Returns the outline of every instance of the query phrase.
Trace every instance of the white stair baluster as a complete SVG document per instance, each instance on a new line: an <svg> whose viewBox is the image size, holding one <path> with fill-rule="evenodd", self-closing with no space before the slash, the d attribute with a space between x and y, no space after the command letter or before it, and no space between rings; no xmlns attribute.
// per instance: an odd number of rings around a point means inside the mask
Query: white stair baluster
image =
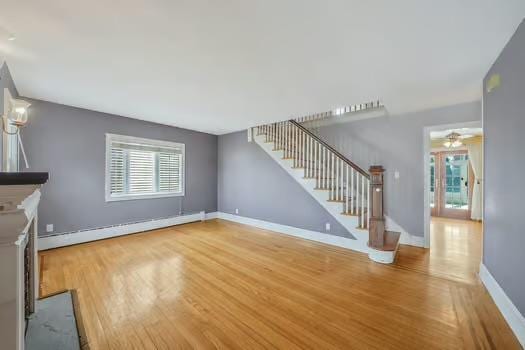
<svg viewBox="0 0 525 350"><path fill-rule="evenodd" d="M291 156L291 132L290 123L288 122L286 122L287 131L286 135L287 139L287 158L290 158Z"/></svg>
<svg viewBox="0 0 525 350"><path fill-rule="evenodd" d="M279 149L280 143L280 123L277 123L276 126L276 149Z"/></svg>
<svg viewBox="0 0 525 350"><path fill-rule="evenodd" d="M364 195L365 189L365 185L364 183L365 177L361 175L362 179L361 180L361 190L362 194L361 207L361 228L363 228L364 218L365 212L364 214L365 209L365 205L364 200L365 196Z"/></svg>
<svg viewBox="0 0 525 350"><path fill-rule="evenodd" d="M274 149L277 149L278 147L278 123L275 123L274 130Z"/></svg>
<svg viewBox="0 0 525 350"><path fill-rule="evenodd" d="M346 201L345 212L348 213L349 211L349 190L350 168L348 164L346 166Z"/></svg>
<svg viewBox="0 0 525 350"><path fill-rule="evenodd" d="M351 171L350 187L351 195L351 203L350 201L351 209L351 214L353 214L355 213L354 209L355 205L355 201L354 184L354 179L355 175L354 173L354 169L352 166Z"/></svg>
<svg viewBox="0 0 525 350"><path fill-rule="evenodd" d="M356 215L359 215L359 207L360 193L359 188L360 174L358 173L356 173L356 194L355 192L356 198Z"/></svg>
<svg viewBox="0 0 525 350"><path fill-rule="evenodd" d="M323 186L324 167L323 164L323 152L324 148L323 145L319 144L319 183L317 186L318 188L322 188Z"/></svg>
<svg viewBox="0 0 525 350"><path fill-rule="evenodd" d="M297 137L297 131L295 125L293 125L292 128L292 143L293 151L292 149L293 159L293 167L296 167L297 165L297 157L296 148L297 150L296 144L297 140L296 135Z"/></svg>
<svg viewBox="0 0 525 350"><path fill-rule="evenodd" d="M345 198L345 170L345 163L342 159L341 162L341 199L344 200Z"/></svg>
<svg viewBox="0 0 525 350"><path fill-rule="evenodd" d="M287 147L288 151L287 154L287 158L291 158L291 143L292 139L291 128L291 124L288 122L286 122L287 128Z"/></svg>
<svg viewBox="0 0 525 350"><path fill-rule="evenodd" d="M345 173L346 167L346 165L344 161L342 161L341 164L341 174L342 172L341 181L341 197L344 204L346 201L346 195L345 191L346 185L345 187L346 182L345 177L346 171Z"/></svg>
<svg viewBox="0 0 525 350"><path fill-rule="evenodd" d="M332 198L331 193L331 185L332 187L331 179L332 175L331 168L332 155L330 151L328 149L327 151L327 176L326 187L328 190L329 198L330 200Z"/></svg>
<svg viewBox="0 0 525 350"><path fill-rule="evenodd" d="M308 150L308 136L305 132L305 174L306 178L308 176L309 168L308 161L309 157Z"/></svg>
<svg viewBox="0 0 525 350"><path fill-rule="evenodd" d="M283 129L283 124L284 123L280 122L280 147L279 147L282 151L284 147L283 142L283 135L284 137Z"/></svg>
<svg viewBox="0 0 525 350"><path fill-rule="evenodd" d="M340 200L343 200L344 198L344 163L342 159L340 159L340 181L339 185L340 191Z"/></svg>
<svg viewBox="0 0 525 350"><path fill-rule="evenodd" d="M292 140L293 148L293 166L296 167L297 165L297 129L294 124L293 129L293 142Z"/></svg>
<svg viewBox="0 0 525 350"><path fill-rule="evenodd" d="M288 123L283 122L283 129L284 135L283 139L284 147L283 158L289 157L288 156Z"/></svg>
<svg viewBox="0 0 525 350"><path fill-rule="evenodd" d="M285 130L286 126L284 122L281 122L281 147L283 152L282 153L282 157L285 158L286 156L286 132Z"/></svg>
<svg viewBox="0 0 525 350"><path fill-rule="evenodd" d="M312 137L311 144L311 158L312 162L311 163L311 177L315 179L316 178L315 169L315 150L316 144L315 146L315 141Z"/></svg>
<svg viewBox="0 0 525 350"><path fill-rule="evenodd" d="M324 188L328 189L329 164L329 157L328 159L329 154L328 149L325 149L325 172L324 170L325 175L325 179Z"/></svg>
<svg viewBox="0 0 525 350"><path fill-rule="evenodd" d="M276 128L275 133L276 131L275 138L275 149L277 150L279 147L279 132L280 128L279 127L279 123L276 123Z"/></svg>
<svg viewBox="0 0 525 350"><path fill-rule="evenodd" d="M334 198L334 194L333 190L334 186L334 174L335 176L334 169L334 163L335 157L333 153L331 151L331 173L330 190L330 196L332 200Z"/></svg>
<svg viewBox="0 0 525 350"><path fill-rule="evenodd" d="M338 156L336 159L336 196L336 200L340 200L340 192L339 188L340 182L340 160Z"/></svg>
<svg viewBox="0 0 525 350"><path fill-rule="evenodd" d="M313 177L313 138L309 137L309 156L310 160L309 164L310 172L309 171L310 177Z"/></svg>
<svg viewBox="0 0 525 350"><path fill-rule="evenodd" d="M285 135L284 128L285 126L283 122L280 123L281 127L281 145L280 147L282 151L283 149L283 156L285 153L285 141L284 143Z"/></svg>
<svg viewBox="0 0 525 350"><path fill-rule="evenodd" d="M306 158L305 147L305 134L303 131L301 134L301 156L302 162L301 160L302 166L304 171L306 167L305 156Z"/></svg>
<svg viewBox="0 0 525 350"><path fill-rule="evenodd" d="M306 155L306 177L309 177L310 163L310 155L309 151L310 139L305 133L306 141L306 149L305 147Z"/></svg>
<svg viewBox="0 0 525 350"><path fill-rule="evenodd" d="M314 151L315 155L314 170L314 175L316 179L316 187L318 187L319 181L319 168L318 170L319 157L318 152L319 144L316 140L315 145Z"/></svg>
<svg viewBox="0 0 525 350"><path fill-rule="evenodd" d="M311 177L315 178L315 168L314 170L315 164L315 158L314 160L315 154L315 141L312 137L311 139L311 146L310 150L311 154Z"/></svg>
<svg viewBox="0 0 525 350"><path fill-rule="evenodd" d="M328 190L329 198L330 200L331 198L331 180L330 182L331 174L331 154L330 150L327 149L327 172L326 189Z"/></svg>
<svg viewBox="0 0 525 350"><path fill-rule="evenodd" d="M302 167L304 166L303 157L302 142L303 138L303 134L302 130L299 129L298 134L298 139L299 137L298 144L298 148L299 156L298 154L299 160L299 166Z"/></svg>
<svg viewBox="0 0 525 350"><path fill-rule="evenodd" d="M343 171L344 167L344 163L342 159L339 159L339 200L343 200L344 194L343 190L344 184L344 175Z"/></svg>
<svg viewBox="0 0 525 350"><path fill-rule="evenodd" d="M293 137L291 126L292 125L288 122L286 122L288 131L287 130L288 146L288 158L291 158L292 156L292 143Z"/></svg>

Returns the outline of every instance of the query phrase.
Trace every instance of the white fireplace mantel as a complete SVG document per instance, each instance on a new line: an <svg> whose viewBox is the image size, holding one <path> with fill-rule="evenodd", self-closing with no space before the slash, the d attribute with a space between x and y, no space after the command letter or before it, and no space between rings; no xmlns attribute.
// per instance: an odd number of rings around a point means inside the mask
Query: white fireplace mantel
<svg viewBox="0 0 525 350"><path fill-rule="evenodd" d="M26 284L24 271L26 267L24 253L27 246L30 256L29 262L31 274L29 278L30 294L29 305L31 310L38 296L38 288L37 223L37 210L41 195L39 184L14 185L0 185L0 335L2 349L11 349L20 350L24 349L25 314L25 306L27 302L25 295Z"/></svg>

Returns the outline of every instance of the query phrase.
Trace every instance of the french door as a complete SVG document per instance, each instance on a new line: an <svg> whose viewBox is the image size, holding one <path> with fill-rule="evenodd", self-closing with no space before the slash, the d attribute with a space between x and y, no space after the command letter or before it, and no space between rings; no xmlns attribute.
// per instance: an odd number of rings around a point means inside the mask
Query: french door
<svg viewBox="0 0 525 350"><path fill-rule="evenodd" d="M445 151L432 153L430 159L430 199L431 215L438 216L462 219L468 219L470 216L470 203L471 185L472 170L471 172L467 151Z"/></svg>

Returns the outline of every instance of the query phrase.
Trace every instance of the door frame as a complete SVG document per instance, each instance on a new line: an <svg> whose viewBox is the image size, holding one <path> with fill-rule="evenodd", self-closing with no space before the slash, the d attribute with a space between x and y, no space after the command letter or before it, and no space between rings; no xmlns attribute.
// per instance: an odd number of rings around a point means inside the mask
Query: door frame
<svg viewBox="0 0 525 350"><path fill-rule="evenodd" d="M445 205L446 197L446 167L444 163L443 154L459 155L464 154L469 154L467 149L450 149L446 150L442 150L430 153L438 158L434 168L439 170L439 185L434 187L438 188L437 193L435 188L435 201L434 212L430 214L434 216L467 220L471 215L471 195L470 188L471 186L470 179L472 175L469 162L467 165L468 176L466 180L468 184L467 188L468 204L468 210L447 209ZM436 197L437 199L437 206L436 203Z"/></svg>
<svg viewBox="0 0 525 350"><path fill-rule="evenodd" d="M478 128L482 127L482 122L481 120L475 121L429 126L423 128L423 172L424 180L423 203L424 233L424 248L430 248L430 205L430 162L431 144L430 133L434 131L438 131L461 128Z"/></svg>

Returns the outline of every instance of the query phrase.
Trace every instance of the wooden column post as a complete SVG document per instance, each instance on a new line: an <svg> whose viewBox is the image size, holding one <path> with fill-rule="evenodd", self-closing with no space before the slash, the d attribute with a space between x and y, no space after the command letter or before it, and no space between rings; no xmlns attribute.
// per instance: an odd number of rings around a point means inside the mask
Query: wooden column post
<svg viewBox="0 0 525 350"><path fill-rule="evenodd" d="M385 222L383 212L383 176L384 168L381 166L371 166L369 170L371 175L370 184L370 191L371 205L370 207L371 213L369 221L369 247L376 249L383 249L385 242Z"/></svg>

